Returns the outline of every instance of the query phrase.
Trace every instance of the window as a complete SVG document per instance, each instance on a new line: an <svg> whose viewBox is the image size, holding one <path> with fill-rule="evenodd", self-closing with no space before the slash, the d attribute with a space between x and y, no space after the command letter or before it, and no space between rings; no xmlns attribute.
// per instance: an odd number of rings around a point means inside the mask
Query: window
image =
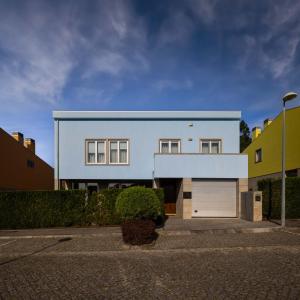
<svg viewBox="0 0 300 300"><path fill-rule="evenodd" d="M219 139L211 139L213 140L206 139L202 139L204 140L200 140L200 152L204 154L217 154L221 153L221 140Z"/></svg>
<svg viewBox="0 0 300 300"><path fill-rule="evenodd" d="M262 161L262 149L260 148L261 149L257 149L255 153L255 162L257 163Z"/></svg>
<svg viewBox="0 0 300 300"><path fill-rule="evenodd" d="M88 163L95 163L95 142L89 142L87 143L88 147Z"/></svg>
<svg viewBox="0 0 300 300"><path fill-rule="evenodd" d="M34 161L30 160L27 160L27 167L32 168L36 167L35 166Z"/></svg>
<svg viewBox="0 0 300 300"><path fill-rule="evenodd" d="M118 161L118 142L110 142L110 163L117 163Z"/></svg>
<svg viewBox="0 0 300 300"><path fill-rule="evenodd" d="M105 164L106 162L106 141L102 140L88 140L86 143L87 154L86 163L89 164Z"/></svg>
<svg viewBox="0 0 300 300"><path fill-rule="evenodd" d="M109 163L112 164L128 164L128 140L111 140L109 143L109 150L110 156Z"/></svg>
<svg viewBox="0 0 300 300"><path fill-rule="evenodd" d="M163 139L165 140L160 140L160 153L164 153L165 154L169 153L173 154L180 153L180 140L167 140Z"/></svg>
<svg viewBox="0 0 300 300"><path fill-rule="evenodd" d="M105 143L106 145L105 141L98 141L97 144L97 162L100 163L106 163L105 154L106 150L105 152Z"/></svg>

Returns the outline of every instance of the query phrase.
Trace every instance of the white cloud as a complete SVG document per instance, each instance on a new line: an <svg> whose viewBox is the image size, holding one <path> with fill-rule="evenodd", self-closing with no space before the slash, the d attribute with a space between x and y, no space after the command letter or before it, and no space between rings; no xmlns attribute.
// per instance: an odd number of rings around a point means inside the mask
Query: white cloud
<svg viewBox="0 0 300 300"><path fill-rule="evenodd" d="M261 14L261 24L256 25L262 27L265 29L251 35L248 33L234 40L234 47L240 48L240 54L238 68L242 70L247 70L247 68L257 66L258 68L257 72L259 75L259 70L265 74L269 74L275 79L284 79L293 69L296 56L300 41L300 23L298 17L300 13L300 2L290 1L284 1L276 3L270 2L269 8L267 12Z"/></svg>
<svg viewBox="0 0 300 300"><path fill-rule="evenodd" d="M68 76L74 65L71 53L74 34L67 26L67 19L56 15L47 5L36 2L32 2L30 6L20 7L20 11L15 11L7 9L1 9L0 48L4 54L1 58L0 79L0 102L32 102L36 101L51 102L59 98Z"/></svg>
<svg viewBox="0 0 300 300"><path fill-rule="evenodd" d="M0 17L1 21L0 32L0 103L8 106L13 103L56 103L62 98L64 89L74 71L83 78L91 77L100 74L105 74L111 76L117 76L124 72L135 70L146 71L149 66L144 54L146 38L142 22L135 15L129 2L123 1L104 1L98 2L93 13L87 10L84 4L62 2L58 5L54 6L51 1L24 1L21 6L19 1L16 6L10 6L3 2L0 5Z"/></svg>
<svg viewBox="0 0 300 300"><path fill-rule="evenodd" d="M208 25L215 21L216 16L215 11L215 6L217 1L213 0L188 0L187 3L191 12L204 23Z"/></svg>
<svg viewBox="0 0 300 300"><path fill-rule="evenodd" d="M215 20L215 10L216 0L188 0L184 2L180 2L180 6L175 4L170 7L166 18L162 24L157 38L159 46L163 46L167 44L173 43L182 44L186 43L200 24L203 24L208 26L212 24Z"/></svg>

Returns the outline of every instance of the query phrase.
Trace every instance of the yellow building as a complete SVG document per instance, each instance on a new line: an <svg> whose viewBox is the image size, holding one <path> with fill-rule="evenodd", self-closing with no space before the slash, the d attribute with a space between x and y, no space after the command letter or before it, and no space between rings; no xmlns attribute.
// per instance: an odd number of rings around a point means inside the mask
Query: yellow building
<svg viewBox="0 0 300 300"><path fill-rule="evenodd" d="M282 144L282 112L273 121L267 118L264 122L264 128L256 127L252 129L252 143L242 152L248 154L249 189L256 190L257 188L257 181L267 178L281 178ZM295 107L286 111L286 176L300 176L300 107Z"/></svg>

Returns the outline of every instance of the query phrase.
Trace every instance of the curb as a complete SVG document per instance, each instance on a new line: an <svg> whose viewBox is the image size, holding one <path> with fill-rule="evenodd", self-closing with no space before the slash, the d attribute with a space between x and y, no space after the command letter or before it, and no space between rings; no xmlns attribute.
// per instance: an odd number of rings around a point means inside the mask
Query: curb
<svg viewBox="0 0 300 300"><path fill-rule="evenodd" d="M284 231L284 229L280 227L259 227L255 228L238 228L218 229L202 229L196 230L198 229L192 230L167 230L160 232L159 233L163 235L170 235L168 236L177 235L182 235L203 234L231 234L252 233L266 233ZM295 230L298 228L291 228L288 230Z"/></svg>
<svg viewBox="0 0 300 300"><path fill-rule="evenodd" d="M41 239L48 239L59 238L63 239L66 238L73 238L96 237L115 236L121 237L123 235L120 233L100 233L98 234L69 234L49 235L30 235L6 236L0 236L0 240L17 239L36 239L34 238Z"/></svg>
<svg viewBox="0 0 300 300"><path fill-rule="evenodd" d="M253 233L257 234L261 233L282 232L293 233L293 231L298 231L300 227L294 227L284 228L277 226L279 227L247 228L237 228L219 229L185 230L174 230L156 229L157 233L162 236L180 236L208 234L232 234ZM92 234L88 233L82 234L62 234L40 235L23 235L0 236L0 240L23 239L49 239L58 238L62 239L67 238L80 238L103 237L121 237L123 233L119 232L115 232L111 233L98 233Z"/></svg>

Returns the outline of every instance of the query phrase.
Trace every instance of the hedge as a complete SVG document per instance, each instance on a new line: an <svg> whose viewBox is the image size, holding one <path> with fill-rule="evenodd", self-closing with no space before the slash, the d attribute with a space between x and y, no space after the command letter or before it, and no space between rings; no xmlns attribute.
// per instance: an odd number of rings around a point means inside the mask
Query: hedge
<svg viewBox="0 0 300 300"><path fill-rule="evenodd" d="M86 199L84 191L32 191L28 192L23 191L19 192L0 192L0 228L34 228L59 226L83 225L85 216L84 212Z"/></svg>
<svg viewBox="0 0 300 300"><path fill-rule="evenodd" d="M282 182L281 179L276 180L266 179L258 182L258 189L263 192L263 215L269 218L276 219L280 218L281 214L281 186ZM286 177L286 217L291 219L300 218L300 177Z"/></svg>
<svg viewBox="0 0 300 300"><path fill-rule="evenodd" d="M120 219L116 213L115 208L115 204L117 197L122 190L120 189L103 189L98 193L94 193L88 197L86 192L81 190L61 191L26 191L0 192L0 229L34 228L67 226L96 224L101 225L111 225L120 223ZM163 191L154 189L163 205Z"/></svg>
<svg viewBox="0 0 300 300"><path fill-rule="evenodd" d="M89 211L88 218L89 223L95 223L99 225L113 225L120 224L121 221L119 217L116 212L115 207L116 200L118 196L122 191L122 189L104 189L97 193L93 193L90 198L89 205Z"/></svg>

